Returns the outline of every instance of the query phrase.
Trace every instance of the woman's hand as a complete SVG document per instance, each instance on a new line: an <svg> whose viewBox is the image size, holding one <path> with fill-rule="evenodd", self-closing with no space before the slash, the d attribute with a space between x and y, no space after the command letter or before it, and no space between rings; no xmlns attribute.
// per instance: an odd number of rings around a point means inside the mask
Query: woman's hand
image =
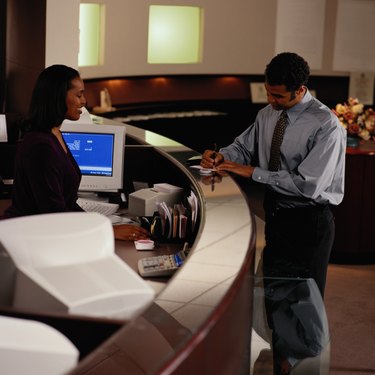
<svg viewBox="0 0 375 375"><path fill-rule="evenodd" d="M132 241L151 238L150 237L150 233L145 229L137 225L127 224L122 224L118 225L114 225L113 227L115 239Z"/></svg>

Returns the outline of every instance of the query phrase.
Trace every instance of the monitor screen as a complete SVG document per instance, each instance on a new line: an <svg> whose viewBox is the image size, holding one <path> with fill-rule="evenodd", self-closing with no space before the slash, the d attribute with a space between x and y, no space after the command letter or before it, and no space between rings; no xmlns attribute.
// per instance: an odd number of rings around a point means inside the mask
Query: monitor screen
<svg viewBox="0 0 375 375"><path fill-rule="evenodd" d="M61 128L62 134L66 143L77 163L82 173L82 179L79 190L82 191L117 191L123 188L124 150L125 152L125 126L121 125L84 124L80 123L64 123Z"/></svg>

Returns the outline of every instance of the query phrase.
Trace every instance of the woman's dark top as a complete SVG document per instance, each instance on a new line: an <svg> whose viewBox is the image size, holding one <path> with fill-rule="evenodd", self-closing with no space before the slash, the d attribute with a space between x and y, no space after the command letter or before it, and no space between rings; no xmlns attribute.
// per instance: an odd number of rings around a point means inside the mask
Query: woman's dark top
<svg viewBox="0 0 375 375"><path fill-rule="evenodd" d="M83 211L77 204L78 190L81 178L81 172L70 151L66 153L60 144L56 136L48 132L32 131L26 134L18 147L15 164L15 172L14 187L12 199L12 205L5 211L5 218L46 213L77 211Z"/></svg>

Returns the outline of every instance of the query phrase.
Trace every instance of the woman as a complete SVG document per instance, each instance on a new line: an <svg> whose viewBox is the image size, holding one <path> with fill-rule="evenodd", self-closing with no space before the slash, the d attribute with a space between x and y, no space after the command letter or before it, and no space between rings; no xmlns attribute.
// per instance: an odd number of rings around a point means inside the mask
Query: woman
<svg viewBox="0 0 375 375"><path fill-rule="evenodd" d="M5 218L29 215L58 212L83 211L76 202L78 197L78 190L81 178L80 170L65 142L60 131L61 124L65 119L75 121L79 119L86 102L84 94L84 84L78 71L64 65L52 65L44 70L39 76L33 90L30 106L29 117L24 130L25 134L18 148L15 165L15 174L12 204L5 212ZM148 238L149 234L146 230L137 226L124 224L114 226L115 239L131 240Z"/></svg>

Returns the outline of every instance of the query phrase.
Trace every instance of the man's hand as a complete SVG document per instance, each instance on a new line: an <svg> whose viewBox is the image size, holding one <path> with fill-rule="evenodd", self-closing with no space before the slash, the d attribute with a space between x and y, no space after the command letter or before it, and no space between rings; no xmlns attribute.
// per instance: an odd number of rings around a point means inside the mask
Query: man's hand
<svg viewBox="0 0 375 375"><path fill-rule="evenodd" d="M225 177L229 175L224 171L220 172L222 173L214 172L214 174L207 176L201 176L201 180L204 185L210 185L218 183L222 183L221 182L224 176Z"/></svg>
<svg viewBox="0 0 375 375"><path fill-rule="evenodd" d="M216 167L216 168L218 172L225 171L233 173L246 178L250 178L252 176L254 169L254 167L249 165L244 165L227 160L226 160Z"/></svg>
<svg viewBox="0 0 375 375"><path fill-rule="evenodd" d="M224 161L224 156L221 154L213 150L205 150L202 156L201 164L200 164L203 168L214 169L220 164Z"/></svg>

